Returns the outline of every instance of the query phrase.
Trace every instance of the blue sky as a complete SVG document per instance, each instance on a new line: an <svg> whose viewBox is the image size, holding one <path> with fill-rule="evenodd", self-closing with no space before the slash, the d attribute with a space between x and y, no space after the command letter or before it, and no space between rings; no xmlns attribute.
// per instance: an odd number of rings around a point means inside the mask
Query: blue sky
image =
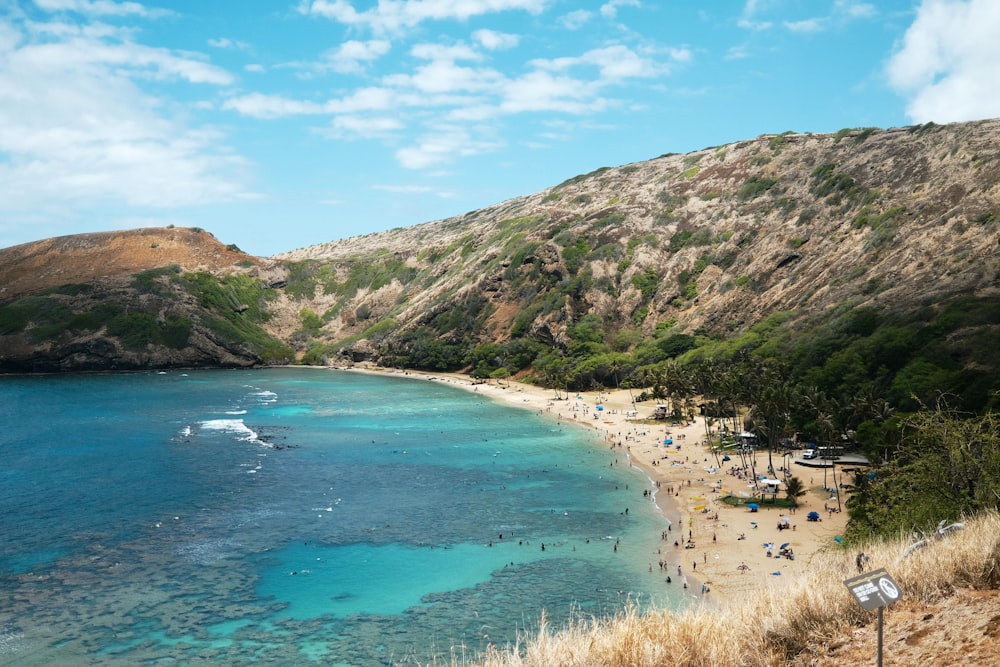
<svg viewBox="0 0 1000 667"><path fill-rule="evenodd" d="M199 226L253 254L268 255L321 242L449 217L548 187L580 173L784 131L834 132L842 128L959 121L1000 116L1000 3L996 0L609 0L285 0L122 2L114 0L0 0L0 247L66 234L158 225Z"/></svg>

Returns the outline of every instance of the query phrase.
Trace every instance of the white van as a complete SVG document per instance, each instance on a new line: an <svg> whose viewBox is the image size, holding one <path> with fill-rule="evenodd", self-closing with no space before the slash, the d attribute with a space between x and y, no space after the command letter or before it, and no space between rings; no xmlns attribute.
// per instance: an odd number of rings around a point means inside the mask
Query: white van
<svg viewBox="0 0 1000 667"><path fill-rule="evenodd" d="M808 449L803 453L802 458L807 460L816 458L818 453L816 449Z"/></svg>

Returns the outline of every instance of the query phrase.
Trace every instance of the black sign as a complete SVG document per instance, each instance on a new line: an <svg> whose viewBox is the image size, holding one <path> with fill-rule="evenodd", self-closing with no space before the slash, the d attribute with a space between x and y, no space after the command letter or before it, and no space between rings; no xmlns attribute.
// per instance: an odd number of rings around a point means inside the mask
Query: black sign
<svg viewBox="0 0 1000 667"><path fill-rule="evenodd" d="M844 583L864 609L869 611L890 605L898 600L901 596L900 588L885 569L879 569L845 580Z"/></svg>

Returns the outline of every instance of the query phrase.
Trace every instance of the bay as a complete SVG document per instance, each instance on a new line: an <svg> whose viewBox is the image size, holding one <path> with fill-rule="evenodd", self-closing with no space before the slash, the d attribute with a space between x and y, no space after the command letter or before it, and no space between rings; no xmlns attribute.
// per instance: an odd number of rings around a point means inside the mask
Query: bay
<svg viewBox="0 0 1000 667"><path fill-rule="evenodd" d="M556 626L577 615L610 615L633 603L675 609L684 603L653 566L666 523L653 504L640 502L647 482L588 430L499 403L444 382L316 369L247 370L4 378L0 383L0 534L0 588L0 665L248 664L380 665L452 660L536 631L542 611Z"/></svg>

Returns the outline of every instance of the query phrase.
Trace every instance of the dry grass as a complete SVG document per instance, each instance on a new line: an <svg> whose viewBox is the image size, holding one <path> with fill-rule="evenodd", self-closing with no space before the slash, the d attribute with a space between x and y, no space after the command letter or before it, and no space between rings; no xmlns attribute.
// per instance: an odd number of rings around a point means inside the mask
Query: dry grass
<svg viewBox="0 0 1000 667"><path fill-rule="evenodd" d="M543 619L537 635L525 638L517 646L480 655L477 662L453 660L453 666L475 664L484 667L649 667L667 665L694 667L729 665L769 667L790 663L809 646L850 636L853 629L869 621L872 614L861 609L842 581L858 573L855 563L856 549L825 552L812 559L811 574L777 593L762 591L757 598L715 610L701 608L677 613L656 611L641 613L631 607L613 619L579 619L569 627L552 632ZM900 585L907 601L932 602L950 595L958 588L996 589L1000 584L1000 514L991 511L971 519L964 529L903 557L909 538L868 545L864 550L872 559L867 569L886 568Z"/></svg>

